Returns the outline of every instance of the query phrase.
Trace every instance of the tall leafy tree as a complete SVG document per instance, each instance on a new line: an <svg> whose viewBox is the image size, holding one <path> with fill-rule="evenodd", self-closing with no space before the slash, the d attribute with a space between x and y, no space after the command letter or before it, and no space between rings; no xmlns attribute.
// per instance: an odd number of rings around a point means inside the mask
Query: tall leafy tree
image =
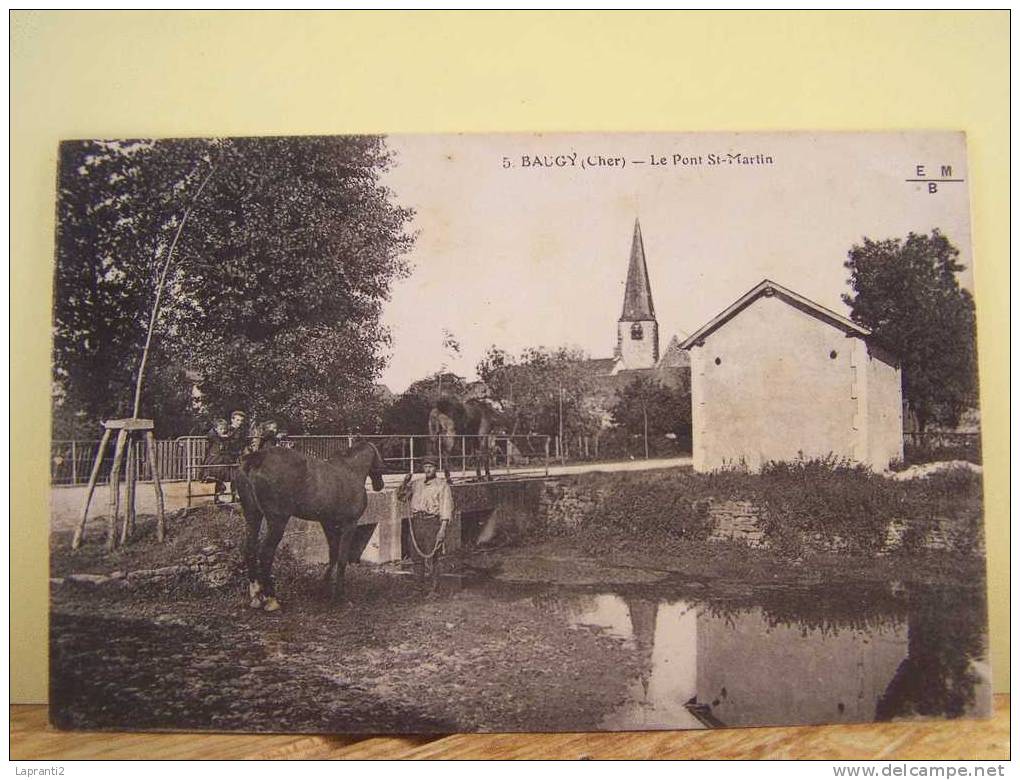
<svg viewBox="0 0 1020 780"><path fill-rule="evenodd" d="M638 376L617 393L616 401L609 410L614 425L634 434L659 435L671 433L679 437L688 435L691 423L691 404L689 391L684 387L672 389L661 384L652 377Z"/></svg>
<svg viewBox="0 0 1020 780"><path fill-rule="evenodd" d="M377 426L381 410L372 385L384 362L389 339L378 318L393 280L408 271L404 257L414 241L406 229L412 213L394 205L379 176L392 162L383 139L375 137L169 140L123 143L81 142L62 147L55 323L55 375L60 416L91 420L124 412L132 397L125 388L134 378L157 278L183 214L200 181L208 179L176 248L157 325L143 405L165 432L180 431L194 411L190 385L196 385L204 409L218 415L237 405L260 417L278 414L300 430L355 430Z"/></svg>
<svg viewBox="0 0 1020 780"><path fill-rule="evenodd" d="M592 403L593 376L585 352L574 348L562 347L551 349L540 347L527 348L516 358L494 345L480 361L476 369L480 378L488 385L491 398L503 408L513 434L531 433L557 435L562 421L565 436L574 436L593 433L600 427L597 412Z"/></svg>
<svg viewBox="0 0 1020 780"><path fill-rule="evenodd" d="M412 383L405 392L393 398L382 413L382 433L424 435L428 434L428 420L431 411L441 394L459 398L465 396L466 384L463 378L453 373L440 371Z"/></svg>
<svg viewBox="0 0 1020 780"><path fill-rule="evenodd" d="M61 144L59 161L54 320L55 435L95 435L95 422L104 417L130 414L133 385L161 260L176 219L180 217L182 193L190 188L203 165L208 166L209 140L157 144L149 141L78 141ZM180 366L175 366L159 342L150 359L152 369L146 408L176 429L185 422L175 417L189 412L190 390Z"/></svg>
<svg viewBox="0 0 1020 780"><path fill-rule="evenodd" d="M870 329L878 340L901 360L904 396L922 432L931 422L954 427L963 412L977 403L977 371L975 309L972 294L959 286L958 274L964 267L958 262L959 250L937 228L929 234L910 233L905 239L865 240L852 248L844 265L849 271L853 295L844 294L843 299L850 307L852 319Z"/></svg>

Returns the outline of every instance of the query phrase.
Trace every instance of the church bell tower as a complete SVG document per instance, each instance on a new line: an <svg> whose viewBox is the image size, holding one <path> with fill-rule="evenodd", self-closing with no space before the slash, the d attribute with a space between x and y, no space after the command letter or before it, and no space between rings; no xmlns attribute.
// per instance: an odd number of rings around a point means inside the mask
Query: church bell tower
<svg viewBox="0 0 1020 780"><path fill-rule="evenodd" d="M659 337L639 221L635 221L622 313L618 321L618 334L616 357L621 360L623 369L653 368L659 360Z"/></svg>

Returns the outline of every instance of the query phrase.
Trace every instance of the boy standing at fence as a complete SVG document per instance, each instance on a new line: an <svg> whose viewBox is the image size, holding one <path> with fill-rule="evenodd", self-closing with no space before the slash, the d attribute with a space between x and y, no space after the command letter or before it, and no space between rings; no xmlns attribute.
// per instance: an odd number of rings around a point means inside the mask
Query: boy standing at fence
<svg viewBox="0 0 1020 780"><path fill-rule="evenodd" d="M206 452L200 477L202 482L214 482L214 504L222 503L220 497L226 492L225 483L231 480L231 469L229 464L235 462L230 451L230 430L227 420L220 418L215 421L213 426L206 435Z"/></svg>
<svg viewBox="0 0 1020 780"><path fill-rule="evenodd" d="M236 493L234 489L233 474L243 454L249 451L249 438L246 426L247 415L243 411L233 410L230 416L230 428L226 445L226 451L233 466L230 470L231 494L231 502L236 501Z"/></svg>
<svg viewBox="0 0 1020 780"><path fill-rule="evenodd" d="M236 410L231 412L230 419L229 444L229 452L233 457L233 463L238 463L242 454L248 449L249 439L248 432L245 426L247 415L242 411Z"/></svg>

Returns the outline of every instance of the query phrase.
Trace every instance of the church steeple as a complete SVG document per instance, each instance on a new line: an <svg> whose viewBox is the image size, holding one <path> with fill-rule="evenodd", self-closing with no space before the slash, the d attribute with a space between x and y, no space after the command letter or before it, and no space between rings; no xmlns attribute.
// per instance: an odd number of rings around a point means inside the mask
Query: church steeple
<svg viewBox="0 0 1020 780"><path fill-rule="evenodd" d="M620 322L630 322L654 320L655 315L649 280L641 230L639 220L636 218L634 229L622 312Z"/></svg>
<svg viewBox="0 0 1020 780"><path fill-rule="evenodd" d="M654 368L659 358L658 327L653 304L640 224L636 218L629 262L622 313L618 321L618 335L616 357L622 361L622 369Z"/></svg>

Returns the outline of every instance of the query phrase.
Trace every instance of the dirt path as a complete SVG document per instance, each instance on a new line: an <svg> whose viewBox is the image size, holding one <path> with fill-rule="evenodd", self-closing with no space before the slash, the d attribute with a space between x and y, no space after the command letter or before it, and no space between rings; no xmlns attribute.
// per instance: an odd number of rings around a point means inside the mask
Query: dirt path
<svg viewBox="0 0 1020 780"><path fill-rule="evenodd" d="M460 588L457 578L445 578L439 593L433 594L411 577L360 565L348 568L348 601L337 609L320 595L317 571L303 569L284 557L278 569L283 612L267 614L244 605L244 580L236 564L227 583L214 588L187 574L169 581L141 586L63 582L52 590L51 653L54 721L62 727L325 732L404 732L505 731L597 727L603 715L625 699L635 660L622 641L591 627L574 627L525 589L500 598ZM210 515L194 535L206 550L229 539L229 517ZM102 573L102 557L87 554L54 564L63 576L76 569ZM116 566L129 571L147 561L144 541L117 554ZM174 540L176 550L194 546L185 532Z"/></svg>

